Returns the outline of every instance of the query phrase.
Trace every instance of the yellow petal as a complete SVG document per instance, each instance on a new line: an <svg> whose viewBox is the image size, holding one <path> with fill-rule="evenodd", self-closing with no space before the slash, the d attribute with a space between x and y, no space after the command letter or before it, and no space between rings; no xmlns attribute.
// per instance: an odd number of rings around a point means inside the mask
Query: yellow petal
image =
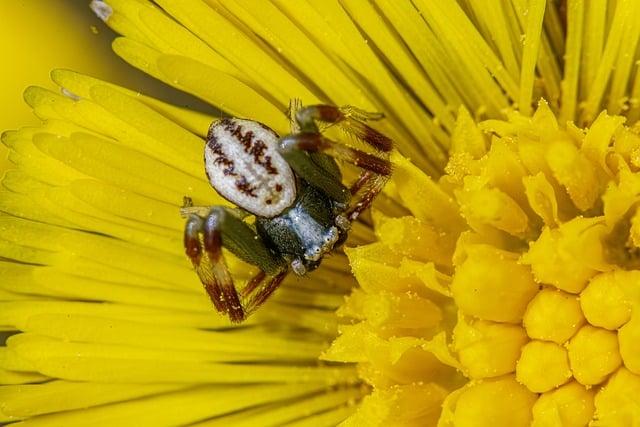
<svg viewBox="0 0 640 427"><path fill-rule="evenodd" d="M602 253L602 244L601 239L606 229L599 219L576 218L556 229L545 228L537 241L530 244L529 250L522 258L523 263L531 265L531 269L536 279L540 282L554 285L559 289L572 293L578 293L586 287L589 279L597 274L598 270L606 268Z"/></svg>
<svg viewBox="0 0 640 427"><path fill-rule="evenodd" d="M438 228L449 233L459 233L463 227L463 222L459 214L459 210L452 198L441 190L433 180L403 157L395 154L391 157L395 167L393 179L399 183L398 188L402 200L407 208L419 219L433 224Z"/></svg>
<svg viewBox="0 0 640 427"><path fill-rule="evenodd" d="M422 261L434 261L440 265L450 266L455 243L453 236L439 232L431 226L420 221L414 217L402 217L400 218L380 218L376 230L376 234L380 240L393 250L412 259Z"/></svg>
<svg viewBox="0 0 640 427"><path fill-rule="evenodd" d="M286 424L298 427L306 426L311 427L321 425L336 425L352 414L354 405L367 391L362 387L350 387L336 390L331 393L317 393L299 396L293 401L288 401L285 406L279 402L238 413L234 413L192 424L198 427L250 427L258 425L271 425Z"/></svg>
<svg viewBox="0 0 640 427"><path fill-rule="evenodd" d="M366 397L357 412L340 426L346 427L371 426L406 425L435 425L438 418L440 405L446 394L443 388L434 383L428 384L413 384L401 386L396 386L386 391L377 391Z"/></svg>
<svg viewBox="0 0 640 427"><path fill-rule="evenodd" d="M163 394L120 403L52 414L32 419L27 424L44 426L63 425L82 425L89 419L93 420L94 425L104 426L115 425L123 425L135 419L138 424L157 425L162 423L187 424L254 406L255 404L277 402L317 390L317 386L301 385L253 385L251 386L208 386L194 387L189 390ZM183 410L188 407L188 411Z"/></svg>
<svg viewBox="0 0 640 427"><path fill-rule="evenodd" d="M552 186L541 171L533 176L528 176L523 178L523 182L528 202L535 213L542 218L545 224L549 227L555 227L558 223L558 204L554 190Z"/></svg>
<svg viewBox="0 0 640 427"><path fill-rule="evenodd" d="M607 170L606 157L610 150L611 140L619 127L624 123L625 119L620 116L609 116L606 112L602 112L595 120L586 134L581 150L586 156L603 169Z"/></svg>
<svg viewBox="0 0 640 427"><path fill-rule="evenodd" d="M490 189L484 188L466 191L464 190L456 194L461 208L462 214L470 224L478 223L490 225L500 230L505 231L513 235L522 235L528 228L529 224L528 217L513 199L503 192L495 188Z"/></svg>
<svg viewBox="0 0 640 427"><path fill-rule="evenodd" d="M55 412L78 409L132 399L145 397L168 392L185 388L182 384L155 384L149 385L127 384L96 384L58 380L42 384L13 386L0 389L0 397L3 403L3 411L16 417L28 417Z"/></svg>
<svg viewBox="0 0 640 427"><path fill-rule="evenodd" d="M546 2L542 0L537 1L533 1L527 7L524 44L521 73L520 78L520 88L518 102L521 111L528 116L531 112L531 100L533 89L533 82L535 74L535 67L540 47L540 36L542 29L542 24Z"/></svg>

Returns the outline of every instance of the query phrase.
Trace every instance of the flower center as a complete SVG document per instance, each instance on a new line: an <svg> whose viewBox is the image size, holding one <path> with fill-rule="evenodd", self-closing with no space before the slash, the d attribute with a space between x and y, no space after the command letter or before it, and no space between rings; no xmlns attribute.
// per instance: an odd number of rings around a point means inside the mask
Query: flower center
<svg viewBox="0 0 640 427"><path fill-rule="evenodd" d="M489 120L476 125L465 111L459 112L447 174L435 185L399 159L392 191L413 215L390 219L380 214L374 215L379 242L347 253L362 289L355 291L341 312L359 321L345 329L328 354L332 359L360 362L362 376L375 388L367 404L389 417L407 417L407 413L393 413L408 402L391 405L378 402L377 396L420 384L438 385L441 398L445 398L440 421L442 426L549 425L584 425L593 420L615 424L639 415L629 396L630 389L640 393L640 308L640 278L638 250L640 243L640 135L623 125L623 118L602 113L588 129L559 125L544 101L532 118L510 113L508 121ZM467 379L466 384L456 390L459 380L450 367L457 368ZM410 364L430 360L429 372ZM414 413L410 421L426 421L424 413Z"/></svg>
<svg viewBox="0 0 640 427"><path fill-rule="evenodd" d="M622 390L640 385L640 353L636 350L640 331L640 315L633 312L640 302L640 271L632 270L638 266L638 177L635 156L639 136L622 125L623 119L602 114L586 132L576 128L560 129L543 104L528 124L509 122L511 129L497 128L498 122L483 125L498 133L489 152L477 159L468 159L465 169L472 172L460 177L461 187L455 194L471 230L458 241L457 252L463 254L456 267L451 286L452 295L460 311L459 320L453 331L453 347L466 375L486 386L506 387L500 398L520 405L522 418L549 424L557 417L571 419L579 426L596 419L617 419L625 410L616 409ZM493 405L486 398L474 400L467 395L476 385L470 385L455 403L454 419L465 420L465 411Z"/></svg>

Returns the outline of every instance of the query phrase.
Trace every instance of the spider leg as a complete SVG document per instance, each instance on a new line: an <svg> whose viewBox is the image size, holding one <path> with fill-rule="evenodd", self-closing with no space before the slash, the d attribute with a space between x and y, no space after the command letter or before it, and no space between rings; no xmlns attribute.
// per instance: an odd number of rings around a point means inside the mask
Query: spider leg
<svg viewBox="0 0 640 427"><path fill-rule="evenodd" d="M301 152L322 153L351 163L362 169L361 173L348 191L354 197L350 197L350 203L345 213L347 220L352 223L365 210L369 207L375 198L382 190L391 175L392 169L391 163L385 158L375 156L330 140L317 133L301 133L285 136L280 143L280 151L285 157L289 163L297 172L308 167L309 157L302 156ZM331 195L318 181L303 175L311 184ZM327 174L319 176L324 180L328 179ZM292 157L294 153L298 157Z"/></svg>
<svg viewBox="0 0 640 427"><path fill-rule="evenodd" d="M368 184L375 175L373 172L366 170L361 172L357 179L354 181L350 187L350 191L352 195L357 194L364 186Z"/></svg>
<svg viewBox="0 0 640 427"><path fill-rule="evenodd" d="M353 195L360 194L354 198L346 211L346 217L351 222L355 221L361 213L365 211L373 202L380 192L381 192L389 178L389 176L375 174L368 171L363 171L351 187L351 191Z"/></svg>
<svg viewBox="0 0 640 427"><path fill-rule="evenodd" d="M209 251L205 252L204 242L200 235L203 231L204 225L203 219L195 215L191 215L188 219L185 227L184 240L184 244L187 256L191 259L193 265L205 289L217 311L224 314L228 314L231 319L239 318L238 322L243 319L244 315L236 310L229 314L229 305L226 300L222 287L233 287L233 282L220 255L221 247L216 249L211 247L212 240L209 236ZM207 253L212 250L213 249L212 253Z"/></svg>
<svg viewBox="0 0 640 427"><path fill-rule="evenodd" d="M366 124L365 122L369 120L381 120L384 116L380 113L369 113L351 106L338 107L329 105L312 105L298 109L295 114L295 118L300 128L301 132L309 132L318 133L319 131L316 122L321 122L335 124L348 133L363 141L378 150L384 152L390 152L393 148L393 144L392 140Z"/></svg>
<svg viewBox="0 0 640 427"><path fill-rule="evenodd" d="M266 276L265 272L261 270L250 280L242 290L241 293L242 298L245 299L263 282Z"/></svg>
<svg viewBox="0 0 640 427"><path fill-rule="evenodd" d="M282 145L287 139L294 138L299 134L293 134L284 138L280 142L279 151L298 176L302 178L316 188L326 194L334 200L340 203L347 203L351 196L349 190L342 183L339 174L333 173L323 166L328 160L319 161L324 155L321 153L308 153L294 145Z"/></svg>
<svg viewBox="0 0 640 427"><path fill-rule="evenodd" d="M267 300L270 295L276 290L288 272L286 270L281 273L274 276L270 276L267 280L267 275L262 271L258 272L246 285L241 292L245 314L248 316Z"/></svg>
<svg viewBox="0 0 640 427"><path fill-rule="evenodd" d="M382 118L381 114L368 113L350 106L338 107L327 105L314 105L298 109L295 114L295 119L301 132L284 137L280 143L280 151L284 153L288 152L305 151L314 155L322 154L348 162L362 169L359 176L350 187L351 201L345 213L346 219L350 222L354 221L362 212L368 208L387 182L392 172L392 166L388 159L389 154L393 147L393 141L366 124L366 120L378 120ZM321 135L316 122L321 122L335 124L375 149L376 154L370 154L365 152L331 140ZM304 168L295 162L301 162L306 159L300 157L290 162L296 171ZM311 184L323 189L311 179Z"/></svg>
<svg viewBox="0 0 640 427"><path fill-rule="evenodd" d="M391 164L387 159L371 154L362 151L331 140L318 133L305 132L286 136L280 140L280 153L286 153L293 150L300 150L312 153L323 153L337 159L345 161L363 169L368 170L379 175L390 175L392 169Z"/></svg>
<svg viewBox="0 0 640 427"><path fill-rule="evenodd" d="M244 294L250 294L262 281L268 275L272 277L278 277L287 271L286 263L278 258L270 251L251 227L226 208L217 206L210 209L210 213L204 218L194 214L190 214L186 223L184 237L184 242L186 254L191 260L202 283L217 311L227 315L232 322L242 322L252 310L248 311L242 303ZM233 280L224 260L222 252L223 247L229 250L240 258L260 268L260 273L248 283L249 290L239 293L234 284Z"/></svg>
<svg viewBox="0 0 640 427"><path fill-rule="evenodd" d="M245 310L247 315L251 314L263 304L273 293L280 285L288 273L288 271L286 270L276 275L270 277L262 286L253 288L250 293L247 294L245 305Z"/></svg>

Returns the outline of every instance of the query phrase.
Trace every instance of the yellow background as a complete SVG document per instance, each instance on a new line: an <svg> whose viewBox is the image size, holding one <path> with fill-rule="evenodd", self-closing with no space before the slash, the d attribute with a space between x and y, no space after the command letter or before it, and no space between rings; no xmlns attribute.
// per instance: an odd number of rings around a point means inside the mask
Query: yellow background
<svg viewBox="0 0 640 427"><path fill-rule="evenodd" d="M175 93L127 64L113 53L110 46L112 40L116 35L89 10L89 0L0 0L0 53L2 60L0 68L0 131L40 123L22 99L22 93L27 86L36 85L59 90L49 79L49 72L55 68L68 68L125 86L148 94L165 98L169 96L176 102ZM0 144L0 175L8 167L6 147ZM190 102L177 100L183 105Z"/></svg>

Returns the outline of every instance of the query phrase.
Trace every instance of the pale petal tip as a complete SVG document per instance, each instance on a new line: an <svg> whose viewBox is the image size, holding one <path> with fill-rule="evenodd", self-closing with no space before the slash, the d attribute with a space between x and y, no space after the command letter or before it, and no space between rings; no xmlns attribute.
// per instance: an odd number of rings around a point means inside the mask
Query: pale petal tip
<svg viewBox="0 0 640 427"><path fill-rule="evenodd" d="M66 88L62 87L64 88L61 88L61 92L64 96L73 100L76 101L80 99L80 97Z"/></svg>
<svg viewBox="0 0 640 427"><path fill-rule="evenodd" d="M113 12L112 7L103 0L91 0L90 7L93 11L101 20L105 22L109 19Z"/></svg>

